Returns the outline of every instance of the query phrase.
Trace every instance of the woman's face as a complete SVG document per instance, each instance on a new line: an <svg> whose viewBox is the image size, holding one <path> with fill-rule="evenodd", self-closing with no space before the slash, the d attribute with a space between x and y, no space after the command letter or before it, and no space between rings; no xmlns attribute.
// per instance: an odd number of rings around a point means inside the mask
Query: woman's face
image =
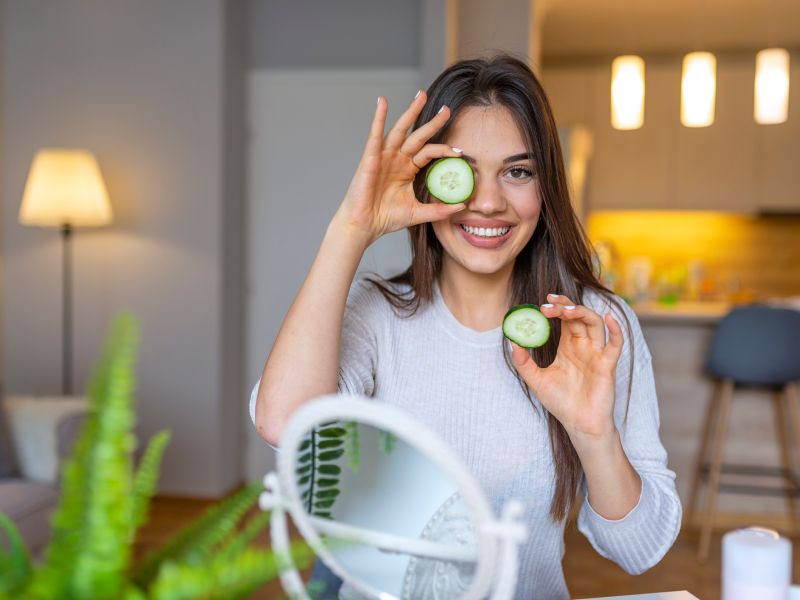
<svg viewBox="0 0 800 600"><path fill-rule="evenodd" d="M448 132L445 143L462 150L475 175L475 186L473 194L466 204L466 209L447 219L432 223L435 234L445 250L444 261L452 261L449 267L460 267L473 273L494 274L511 268L515 259L530 239L536 227L541 206L533 157L529 154L513 117L507 108L498 105L487 107L468 107L459 113Z"/></svg>

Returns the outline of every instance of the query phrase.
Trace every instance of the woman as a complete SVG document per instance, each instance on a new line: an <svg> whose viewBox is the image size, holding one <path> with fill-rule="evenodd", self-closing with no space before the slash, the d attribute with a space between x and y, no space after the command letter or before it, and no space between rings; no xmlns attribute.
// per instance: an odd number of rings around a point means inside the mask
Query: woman
<svg viewBox="0 0 800 600"><path fill-rule="evenodd" d="M681 508L658 434L658 411L649 352L632 311L600 284L592 270L590 247L570 204L556 127L544 91L526 64L503 54L489 60L465 60L446 69L424 94L421 90L386 136L387 101L379 98L364 152L343 202L330 223L310 272L284 321L253 397L257 430L274 445L292 411L308 399L342 389L401 406L435 429L458 452L498 508L508 498L520 498L527 507L528 542L521 550L518 598L568 598L561 566L565 520L579 487L586 495L577 524L598 552L635 574L657 563L673 543L680 526ZM352 282L364 250L383 234L409 228L413 260L408 270L393 279ZM476 188L463 205L446 205L431 198L423 186L427 165L436 158L462 155L474 169ZM510 305L537 302L554 327L548 344L531 352L503 341L500 324Z"/></svg>

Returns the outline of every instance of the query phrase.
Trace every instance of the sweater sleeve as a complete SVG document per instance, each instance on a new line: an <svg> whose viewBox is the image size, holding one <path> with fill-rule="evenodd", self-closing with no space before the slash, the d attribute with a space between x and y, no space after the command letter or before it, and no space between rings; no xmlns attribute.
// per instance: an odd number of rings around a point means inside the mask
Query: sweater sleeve
<svg viewBox="0 0 800 600"><path fill-rule="evenodd" d="M347 301L343 318L341 339L338 382L337 387L339 393L348 393L371 397L374 392L376 367L378 358L377 347L377 330L380 326L381 310L385 302L379 291L369 282L357 281L351 288Z"/></svg>
<svg viewBox="0 0 800 600"><path fill-rule="evenodd" d="M657 564L672 545L680 529L682 510L675 486L675 473L667 468L667 455L659 437L659 413L651 357L635 314L625 302L619 301L631 326L631 336L627 335L625 319L620 319L620 311L612 307L625 332L625 345L617 366L615 419L625 453L642 480L640 497L635 507L625 516L617 521L605 519L593 510L584 481L583 488L585 499L578 516L578 527L598 553L615 562L628 573L639 574ZM598 307L602 311L608 311L607 305Z"/></svg>

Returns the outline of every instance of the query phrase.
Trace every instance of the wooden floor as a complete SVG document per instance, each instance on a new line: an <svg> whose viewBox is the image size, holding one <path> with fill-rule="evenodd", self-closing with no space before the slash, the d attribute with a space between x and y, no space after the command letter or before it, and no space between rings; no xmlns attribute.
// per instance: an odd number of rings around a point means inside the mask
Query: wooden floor
<svg viewBox="0 0 800 600"><path fill-rule="evenodd" d="M709 562L701 566L696 560L698 534L691 530L681 532L674 546L661 562L648 572L639 576L629 576L614 564L598 555L580 533L573 522L567 528L565 534L566 551L563 565L566 580L573 598L641 593L661 591L688 590L702 600L717 600L720 596L720 534L715 534L712 543L712 550ZM210 505L211 501L168 498L156 498L153 503L150 521L140 532L137 542L135 556L140 558L150 549L156 548L185 524L197 516ZM260 599L279 599L285 597L277 580L259 591L254 597ZM793 581L800 581L800 551L796 543L800 540L796 538L795 543Z"/></svg>

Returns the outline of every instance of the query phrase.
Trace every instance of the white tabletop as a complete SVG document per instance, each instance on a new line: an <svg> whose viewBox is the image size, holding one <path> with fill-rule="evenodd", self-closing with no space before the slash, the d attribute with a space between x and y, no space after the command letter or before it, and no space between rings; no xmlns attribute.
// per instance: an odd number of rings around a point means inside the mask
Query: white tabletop
<svg viewBox="0 0 800 600"><path fill-rule="evenodd" d="M585 599L583 600L699 600L697 597L686 591L674 591L672 592L663 592L643 594L619 596Z"/></svg>

